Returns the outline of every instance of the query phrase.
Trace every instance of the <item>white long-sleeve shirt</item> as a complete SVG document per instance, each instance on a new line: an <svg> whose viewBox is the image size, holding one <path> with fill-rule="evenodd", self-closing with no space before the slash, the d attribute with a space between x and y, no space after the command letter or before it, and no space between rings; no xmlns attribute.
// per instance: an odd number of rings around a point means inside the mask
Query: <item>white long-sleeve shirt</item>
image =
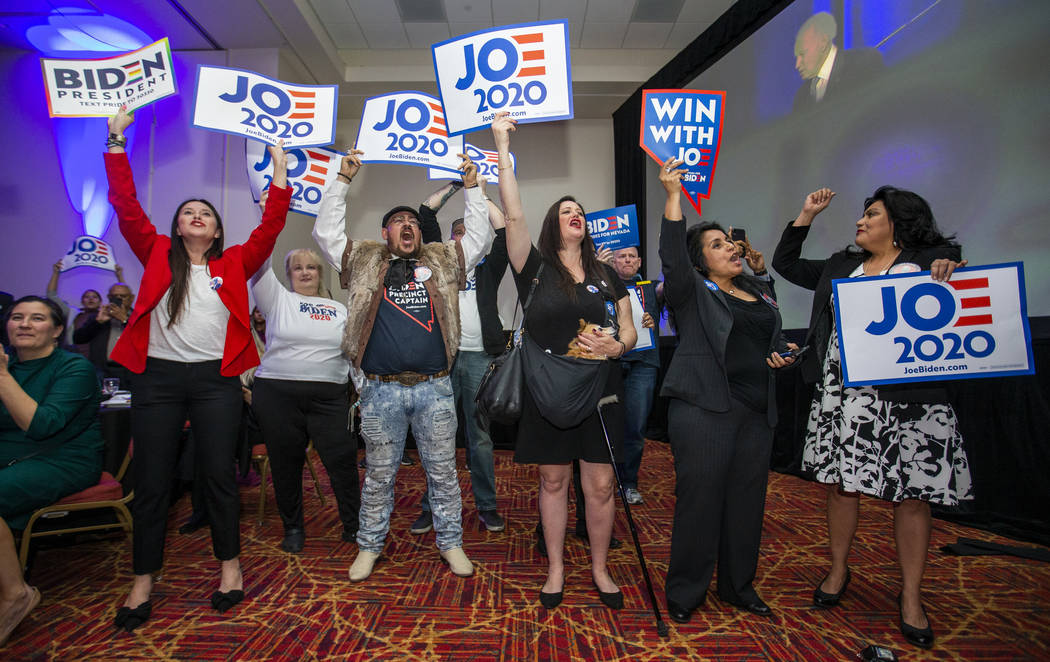
<svg viewBox="0 0 1050 662"><path fill-rule="evenodd" d="M339 272L343 253L347 245L346 226L346 212L349 184L336 177L329 185L321 201L312 234L326 260ZM495 234L488 220L488 211L481 186L463 189L466 202L464 217L465 233L460 242L464 255L466 272L471 272L490 250Z"/></svg>

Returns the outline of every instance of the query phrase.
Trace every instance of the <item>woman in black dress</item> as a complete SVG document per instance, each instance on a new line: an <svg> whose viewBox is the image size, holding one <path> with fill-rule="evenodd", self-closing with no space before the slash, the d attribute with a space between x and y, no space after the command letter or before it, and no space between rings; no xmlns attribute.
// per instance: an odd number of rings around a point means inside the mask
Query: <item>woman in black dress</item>
<svg viewBox="0 0 1050 662"><path fill-rule="evenodd" d="M501 112L491 124L499 157L499 187L506 219L507 248L522 303L538 273L539 281L525 319L525 336L552 354L567 354L571 340L590 358L617 359L633 348L636 340L628 294L614 270L598 262L581 207L570 195L557 200L547 212L536 246L532 246L509 152L509 136L517 123ZM539 465L540 481L539 505L549 563L548 576L540 592L540 603L551 609L561 602L564 583L563 547L568 511L567 497L573 459L579 459L592 561L592 578L603 604L616 609L623 606L623 596L605 566L614 517L614 476L597 411L572 428L557 427L546 418L526 386L515 461ZM621 454L623 426L621 405L605 406L607 428L617 454ZM619 368L609 370L603 393L623 395ZM619 326L619 336L598 329L579 334L579 320L602 327Z"/></svg>
<svg viewBox="0 0 1050 662"><path fill-rule="evenodd" d="M828 487L827 516L831 562L829 573L815 589L813 601L819 607L832 608L839 603L851 578L847 560L858 520L859 492L894 503L894 531L903 584L898 598L900 631L911 644L929 649L935 638L921 601L920 586L927 555L931 524L930 502L949 506L972 497L969 467L954 412L947 398L947 391L936 382L881 386L843 387L841 378L839 343L832 317L832 279L930 270L934 280L947 280L956 267L964 265L959 245L940 233L928 203L915 193L884 185L864 202L864 213L856 223L855 248L850 247L823 260L801 259L801 249L814 218L828 206L835 194L825 187L808 195L797 218L786 228L772 260L773 267L790 282L815 291L807 342L815 350L800 361L804 380L818 383L809 417L802 466Z"/></svg>

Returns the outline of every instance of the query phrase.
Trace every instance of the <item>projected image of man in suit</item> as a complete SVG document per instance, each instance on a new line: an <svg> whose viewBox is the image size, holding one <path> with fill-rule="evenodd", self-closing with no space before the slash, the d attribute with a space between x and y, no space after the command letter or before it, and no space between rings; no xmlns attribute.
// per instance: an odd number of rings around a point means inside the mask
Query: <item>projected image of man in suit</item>
<svg viewBox="0 0 1050 662"><path fill-rule="evenodd" d="M793 111L810 110L830 96L837 98L846 96L847 92L870 80L871 76L883 69L882 55L873 48L839 49L834 42L839 28L833 15L827 12L820 12L808 18L798 30L794 46L795 68L805 83L797 91L793 106Z"/></svg>

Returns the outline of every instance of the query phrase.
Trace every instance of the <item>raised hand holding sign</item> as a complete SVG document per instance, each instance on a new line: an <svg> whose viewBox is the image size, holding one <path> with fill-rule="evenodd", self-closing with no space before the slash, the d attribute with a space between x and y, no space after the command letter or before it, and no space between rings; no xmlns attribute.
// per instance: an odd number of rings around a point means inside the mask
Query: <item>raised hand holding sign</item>
<svg viewBox="0 0 1050 662"><path fill-rule="evenodd" d="M693 207L700 213L700 198L710 198L712 181L717 162L722 132L725 91L682 90L644 90L640 132L640 147L662 166L672 157L678 161L677 167L682 169L681 186Z"/></svg>
<svg viewBox="0 0 1050 662"><path fill-rule="evenodd" d="M456 155L465 152L463 136L449 137L446 130L444 113L438 99L422 93L413 91L403 91L370 98L365 103L356 143L366 156L362 161L396 163L442 169L456 175L461 160Z"/></svg>
<svg viewBox="0 0 1050 662"><path fill-rule="evenodd" d="M571 65L569 57L568 23L565 19L500 27L474 33L436 44L432 48L435 71L450 136L460 135L489 125L498 111L508 111L518 122L532 122L573 118Z"/></svg>
<svg viewBox="0 0 1050 662"><path fill-rule="evenodd" d="M337 100L337 85L297 85L272 79L253 72L222 67L199 65L197 73L194 105L193 126L214 131L244 136L268 144L275 144L282 139L287 147L302 147L328 145L334 141Z"/></svg>
<svg viewBox="0 0 1050 662"><path fill-rule="evenodd" d="M339 172L339 165L342 154L335 150L323 147L289 149L287 153L288 163L287 177L288 184L293 189L290 210L316 217L323 192ZM270 166L271 156L263 144L248 139L245 144L247 173L254 201L259 202L262 194L271 184Z"/></svg>

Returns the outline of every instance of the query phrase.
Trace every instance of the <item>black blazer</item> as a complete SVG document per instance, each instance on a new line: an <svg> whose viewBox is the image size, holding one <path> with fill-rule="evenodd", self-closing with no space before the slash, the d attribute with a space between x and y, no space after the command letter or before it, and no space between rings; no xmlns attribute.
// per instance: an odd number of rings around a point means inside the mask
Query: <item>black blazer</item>
<svg viewBox="0 0 1050 662"><path fill-rule="evenodd" d="M495 236L489 254L475 267L475 281L477 302L481 321L484 348L487 353L499 356L506 347L506 339L498 309L498 290L506 271L509 260L506 241L506 228L495 229Z"/></svg>
<svg viewBox="0 0 1050 662"><path fill-rule="evenodd" d="M853 95L857 89L867 85L885 69L881 53L874 48L864 48L844 49L839 46L822 100L818 103L812 96L810 80L804 81L797 91L793 105L793 112L809 110L828 102L829 98L835 100L845 99Z"/></svg>
<svg viewBox="0 0 1050 662"><path fill-rule="evenodd" d="M498 310L498 289L506 271L509 260L506 244L506 228L495 230L495 237L489 253L475 268L475 282L477 302L481 321L483 346L487 354L498 356L506 349L506 339ZM418 216L420 223L422 242L427 243L442 242L442 235L435 211L424 204L420 204Z"/></svg>
<svg viewBox="0 0 1050 662"><path fill-rule="evenodd" d="M664 217L662 222L659 253L663 264L665 301L674 311L679 342L663 382L660 395L684 400L709 411L725 412L730 410L730 392L726 368L726 347L733 324L733 315L722 291L710 289L702 275L693 267L686 248L686 221L670 221ZM767 352L784 351L787 346L781 334L781 317L775 302L762 298L775 314L775 323ZM769 426L775 426L777 418L774 371L769 368L767 418Z"/></svg>
<svg viewBox="0 0 1050 662"><path fill-rule="evenodd" d="M834 320L834 312L831 304L832 280L849 276L863 261L863 255L842 250L823 260L802 259L801 254L802 245L811 226L796 227L789 223L775 250L771 266L789 282L814 291L810 321L806 342L813 350L801 357L802 378L808 383L814 383L820 379ZM900 402L947 403L947 390L941 386L930 386L930 382L922 384L883 385L876 387L882 399ZM923 270L928 270L934 260L944 258L961 261L961 248L952 244L919 250L903 249L892 264L915 263Z"/></svg>
<svg viewBox="0 0 1050 662"><path fill-rule="evenodd" d="M88 358L98 371L103 372L107 369L107 363L109 359L107 353L109 342L110 322L99 323L95 316L91 316L82 326L74 330L73 337L73 344L88 344Z"/></svg>

